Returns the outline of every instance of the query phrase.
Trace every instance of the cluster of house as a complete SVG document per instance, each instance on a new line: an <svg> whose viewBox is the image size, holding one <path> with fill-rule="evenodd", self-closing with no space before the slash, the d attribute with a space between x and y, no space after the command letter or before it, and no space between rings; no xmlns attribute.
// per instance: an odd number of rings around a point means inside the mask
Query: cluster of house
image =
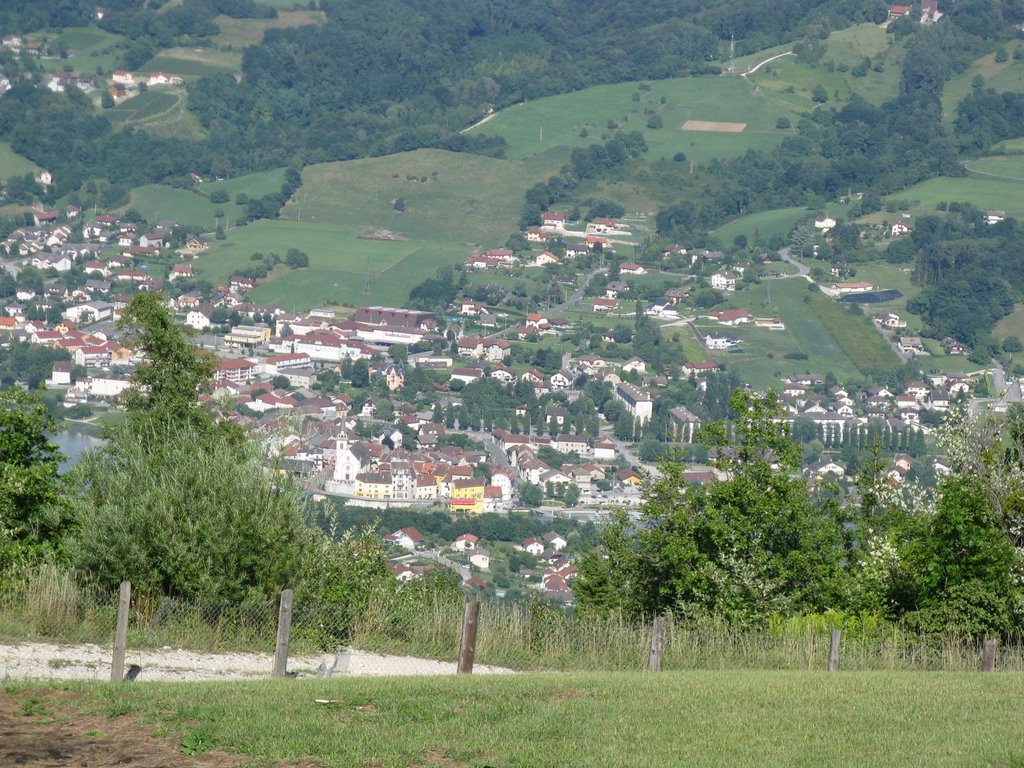
<svg viewBox="0 0 1024 768"><path fill-rule="evenodd" d="M799 419L806 419L813 423L825 445L835 447L851 436L859 438L869 434L896 435L930 434L934 429L921 420L922 412L946 413L959 398L969 398L972 388L984 372L973 373L947 372L929 373L924 379L909 382L902 391L884 386L872 386L856 391L838 384L822 395L812 390L824 383L823 377L815 374L790 375L784 382L780 394L781 401L787 411L786 421L792 425ZM810 468L812 472L822 475L831 472L841 477L844 472L836 470L834 461Z"/></svg>
<svg viewBox="0 0 1024 768"><path fill-rule="evenodd" d="M513 545L513 549L527 553L538 560L542 567L538 568L526 566L520 567L518 574L545 597L568 604L573 602L571 583L577 574L572 557L565 553L568 541L555 531L548 531L539 538L531 537ZM494 553L473 533L466 533L457 537L448 547L473 568L485 572L490 570ZM416 527L406 527L384 536L382 541L388 545L404 549L412 553L424 549L425 538ZM392 561L388 566L397 579L404 582L411 581L438 567L435 563L418 565ZM469 587L482 590L487 588L487 582L477 576L467 576L465 583Z"/></svg>
<svg viewBox="0 0 1024 768"><path fill-rule="evenodd" d="M116 102L137 94L142 84L148 87L170 85L179 85L182 79L168 72L156 71L147 74L135 73L124 70L116 70L112 72L107 91Z"/></svg>
<svg viewBox="0 0 1024 768"><path fill-rule="evenodd" d="M938 6L938 0L921 0L920 7L920 22L923 24L936 22L943 15ZM911 5L892 5L887 7L887 17L889 21L912 16L915 11L915 6Z"/></svg>

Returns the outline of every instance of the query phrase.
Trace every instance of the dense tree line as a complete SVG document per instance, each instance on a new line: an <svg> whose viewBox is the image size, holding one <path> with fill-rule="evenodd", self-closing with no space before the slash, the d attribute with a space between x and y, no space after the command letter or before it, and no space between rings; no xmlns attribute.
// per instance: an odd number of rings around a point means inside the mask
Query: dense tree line
<svg viewBox="0 0 1024 768"><path fill-rule="evenodd" d="M692 622L715 616L739 625L762 626L773 618L831 611L890 620L925 634L954 630L973 637L1011 635L1022 623L1020 587L1015 578L1021 566L1019 491L1023 476L1019 456L1021 412L1012 412L1006 424L971 420L958 410L943 430L943 442L956 469L935 494L898 493L885 482L885 467L875 453L857 479L858 502L843 505L828 487L813 493L798 472L801 451L778 421L782 411L773 393L763 398L737 391L730 401L730 421L711 424L702 434L722 478L705 486L689 485L680 464L666 461L645 491L639 526L623 515L604 531L602 548L583 559L575 589L581 611L646 616L669 612Z"/></svg>
<svg viewBox="0 0 1024 768"><path fill-rule="evenodd" d="M1020 299L1020 286L1024 284L1024 250L1021 225L1013 218L993 225L987 224L982 212L970 206L956 206L946 217L930 216L920 217L905 244L900 245L901 252L911 251L914 261L914 279L926 289L907 306L910 310L921 315L928 325L928 333L940 339L949 336L971 346L987 344L989 333L998 320L1012 311L1014 302Z"/></svg>

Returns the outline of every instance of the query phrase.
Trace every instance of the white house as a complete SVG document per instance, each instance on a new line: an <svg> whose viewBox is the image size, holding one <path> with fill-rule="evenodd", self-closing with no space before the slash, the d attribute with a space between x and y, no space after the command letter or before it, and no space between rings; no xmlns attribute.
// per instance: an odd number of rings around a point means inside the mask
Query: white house
<svg viewBox="0 0 1024 768"><path fill-rule="evenodd" d="M728 272L723 272L712 275L710 282L713 289L732 292L736 290L736 285L738 278L734 273Z"/></svg>

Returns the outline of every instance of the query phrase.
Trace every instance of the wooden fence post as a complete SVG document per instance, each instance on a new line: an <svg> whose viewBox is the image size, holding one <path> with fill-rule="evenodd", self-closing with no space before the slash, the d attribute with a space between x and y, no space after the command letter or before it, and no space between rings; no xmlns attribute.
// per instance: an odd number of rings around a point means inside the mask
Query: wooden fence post
<svg viewBox="0 0 1024 768"><path fill-rule="evenodd" d="M282 677L286 676L291 625L293 597L294 593L292 589L282 590L280 601L277 638L272 677Z"/></svg>
<svg viewBox="0 0 1024 768"><path fill-rule="evenodd" d="M832 630L831 634L830 649L828 659L828 672L838 672L840 659L840 650L841 630Z"/></svg>
<svg viewBox="0 0 1024 768"><path fill-rule="evenodd" d="M664 616L658 616L653 620L648 668L648 671L657 672L661 670L661 666L664 643Z"/></svg>
<svg viewBox="0 0 1024 768"><path fill-rule="evenodd" d="M984 641L982 661L982 672L994 672L998 653L998 641L994 639Z"/></svg>
<svg viewBox="0 0 1024 768"><path fill-rule="evenodd" d="M465 607L457 671L460 674L468 674L472 673L474 662L480 605L478 601L474 600L466 603Z"/></svg>
<svg viewBox="0 0 1024 768"><path fill-rule="evenodd" d="M114 642L111 672L111 681L114 682L123 680L124 674L124 663L126 651L131 592L131 583L123 580L120 585L119 599Z"/></svg>

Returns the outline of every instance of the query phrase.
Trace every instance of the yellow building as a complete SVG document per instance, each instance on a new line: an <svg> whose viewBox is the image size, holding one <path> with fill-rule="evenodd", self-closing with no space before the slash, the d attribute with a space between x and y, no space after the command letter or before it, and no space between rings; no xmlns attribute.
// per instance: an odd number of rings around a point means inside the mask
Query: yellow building
<svg viewBox="0 0 1024 768"><path fill-rule="evenodd" d="M471 478L454 480L452 484L452 489L450 501L450 510L475 514L482 514L484 510L485 488L485 480Z"/></svg>

